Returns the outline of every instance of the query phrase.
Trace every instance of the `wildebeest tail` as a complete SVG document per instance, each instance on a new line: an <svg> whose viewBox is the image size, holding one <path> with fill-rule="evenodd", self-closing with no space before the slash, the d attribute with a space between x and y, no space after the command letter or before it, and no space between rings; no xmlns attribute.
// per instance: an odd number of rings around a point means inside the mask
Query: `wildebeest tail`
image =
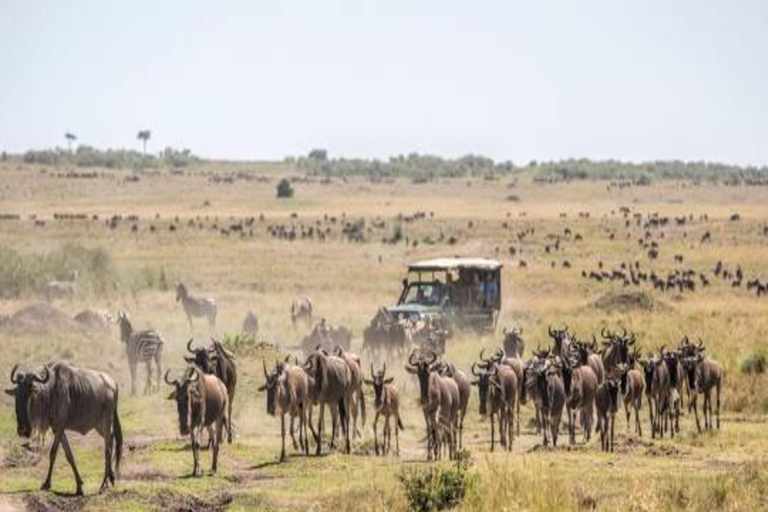
<svg viewBox="0 0 768 512"><path fill-rule="evenodd" d="M400 417L398 414L397 419L397 428L402 431L404 431L404 427Z"/></svg>
<svg viewBox="0 0 768 512"><path fill-rule="evenodd" d="M119 477L120 465L122 456L123 440L122 431L117 408L117 395L116 393L115 402L115 408L113 420L114 451L115 455L115 472Z"/></svg>
<svg viewBox="0 0 768 512"><path fill-rule="evenodd" d="M342 427L342 428L346 429L347 422L346 424L347 413L345 401L343 398L339 400L338 410L339 409L340 420Z"/></svg>

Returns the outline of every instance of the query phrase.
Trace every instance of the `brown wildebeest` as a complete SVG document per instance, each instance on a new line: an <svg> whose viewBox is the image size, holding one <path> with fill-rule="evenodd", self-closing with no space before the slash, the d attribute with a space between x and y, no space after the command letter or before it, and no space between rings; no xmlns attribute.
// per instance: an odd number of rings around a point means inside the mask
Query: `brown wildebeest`
<svg viewBox="0 0 768 512"><path fill-rule="evenodd" d="M14 397L17 422L17 434L28 439L33 432L44 433L51 428L54 437L50 452L48 473L41 490L50 490L52 473L59 445L61 444L76 479L76 495L83 495L82 482L65 431L75 431L83 435L95 429L104 440L105 470L100 492L106 490L110 482L114 486L116 475L119 471L122 454L123 437L118 414L118 387L109 375L94 370L78 368L67 363L61 362L44 366L41 372L19 372L16 364L11 373L11 382L16 386L5 393ZM113 447L115 455L115 472L112 471L112 461Z"/></svg>
<svg viewBox="0 0 768 512"><path fill-rule="evenodd" d="M391 448L391 431L390 420L394 415L395 425L396 456L399 456L399 430L404 430L399 411L399 391L392 385L394 377L385 378L386 372L386 362L380 372L374 372L373 364L371 364L371 380L365 379L364 382L374 388L375 404L375 415L373 424L375 451L376 454L386 455ZM384 415L383 445L380 453L378 440L377 423L380 415Z"/></svg>
<svg viewBox="0 0 768 512"><path fill-rule="evenodd" d="M167 398L176 402L179 426L181 435L189 435L193 453L194 464L192 476L197 476L199 471L199 438L204 427L207 431L213 447L213 454L211 472L215 473L217 469L218 454L222 438L224 423L230 424L227 415L228 394L225 385L217 376L203 373L199 368L190 365L184 373L183 377L172 381L168 380L169 369L165 375L165 382L175 388Z"/></svg>
<svg viewBox="0 0 768 512"><path fill-rule="evenodd" d="M473 364L472 372L477 378L473 383L478 387L480 406L480 415L490 415L491 437L491 452L494 448L494 415L498 416L500 444L509 452L512 448L514 433L514 416L515 404L518 399L517 378L514 370L509 367L492 363L490 367L481 372L476 371L477 364Z"/></svg>
<svg viewBox="0 0 768 512"><path fill-rule="evenodd" d="M272 416L280 415L282 443L280 461L285 460L285 414L290 414L290 433L295 449L302 449L307 456L309 452L309 442L307 429L308 413L311 406L309 395L309 387L310 383L306 372L300 367L281 362L277 363L271 373L267 372L266 364L263 359L263 369L266 382L263 386L259 387L258 391L267 391L267 412ZM299 442L297 443L294 433L293 426L295 417L299 417Z"/></svg>
<svg viewBox="0 0 768 512"><path fill-rule="evenodd" d="M345 450L348 455L350 451L349 412L352 393L352 375L349 366L344 359L327 354L324 350L318 348L308 359L305 364L305 369L314 380L314 385L310 389L310 396L319 406L318 427L315 433L316 443L316 454L320 456L325 405L329 406L332 418L332 433L330 447L334 447L337 429L340 424L345 441Z"/></svg>
<svg viewBox="0 0 768 512"><path fill-rule="evenodd" d="M193 353L195 357L184 356L184 360L188 363L196 366L206 374L214 374L224 383L228 394L227 430L228 438L228 443L232 443L232 406L235 394L237 381L237 368L234 354L226 348L217 339L212 339L212 343L210 347L192 348L192 337L187 341L187 348L188 352Z"/></svg>
<svg viewBox="0 0 768 512"><path fill-rule="evenodd" d="M700 339L696 355L686 358L684 365L691 389L693 389L692 406L695 416L698 431L701 432L701 428L698 415L697 404L697 394L703 394L704 398L703 408L704 414L705 429L709 430L713 429L712 420L712 390L716 392L716 428L720 429L720 397L723 373L722 368L718 362L705 356L703 343Z"/></svg>

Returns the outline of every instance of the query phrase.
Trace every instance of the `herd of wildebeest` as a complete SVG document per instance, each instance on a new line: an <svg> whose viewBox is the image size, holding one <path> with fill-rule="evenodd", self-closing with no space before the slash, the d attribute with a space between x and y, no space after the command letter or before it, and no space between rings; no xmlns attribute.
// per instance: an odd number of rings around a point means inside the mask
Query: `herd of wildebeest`
<svg viewBox="0 0 768 512"><path fill-rule="evenodd" d="M701 430L696 396L703 395L704 429L720 428L720 397L723 374L720 364L707 355L703 341L691 342L686 335L675 348L641 352L634 333L601 329L599 336L579 337L566 327L548 330L551 347L535 350L525 359L522 328L504 329L503 345L488 355L482 350L477 361L464 371L445 359L432 338L439 331L413 322L404 326L406 353L393 352L383 361L379 354L369 350L363 353L370 361L351 351L351 333L332 326L322 319L311 330L303 347L304 362L291 354L269 366L262 360L264 383L257 391L265 392L267 414L280 417L282 442L280 461L286 457L286 432L290 435L295 449L308 456L313 442L315 455L322 452L324 439L332 450L339 435L344 453L351 453L350 439L360 436L366 421L366 387L372 388L374 449L377 455L389 455L394 429L395 453L399 455L399 431L404 429L401 412L404 402L386 363L400 365L417 380L425 430L427 459L454 458L463 445L464 421L473 385L478 390L480 415L489 419L491 452L497 444L509 451L520 432L520 406L530 401L534 405L536 433L542 436L543 444L557 446L562 414L566 413L569 442L576 443L576 426L588 442L593 432L599 432L602 450L613 451L616 415L623 401L628 428L643 436L640 414L645 396L652 438L678 434L686 394L688 411L694 413L697 430ZM27 372L14 365L10 377L14 387L5 392L14 397L18 436L27 437L53 431L48 472L42 488L50 489L52 470L60 444L76 478L76 494L82 494L82 482L66 434L67 430L83 434L95 429L104 439L104 475L101 491L114 484L123 451L123 435L118 412L118 385L104 372L77 367L67 362L55 362ZM232 405L237 387L238 365L234 353L213 337L209 346L195 347L192 338L186 344L185 369L173 379L167 369L163 378L177 407L179 432L191 440L194 476L200 474L199 453L204 429L212 456L211 472L216 472L219 451L226 428L227 442L233 442ZM145 395L161 390L164 339L156 330L135 330L127 313L120 311L116 318L128 358L132 394L136 394L136 376L139 363L146 365ZM217 307L213 299L194 296L179 282L175 291L192 328L192 318L203 317L214 327ZM312 324L312 302L303 296L291 305L291 321ZM331 436L323 436L325 407L332 417ZM258 328L258 320L249 313L243 328ZM57 283L52 287L67 294L66 283ZM316 427L312 417L317 407Z"/></svg>

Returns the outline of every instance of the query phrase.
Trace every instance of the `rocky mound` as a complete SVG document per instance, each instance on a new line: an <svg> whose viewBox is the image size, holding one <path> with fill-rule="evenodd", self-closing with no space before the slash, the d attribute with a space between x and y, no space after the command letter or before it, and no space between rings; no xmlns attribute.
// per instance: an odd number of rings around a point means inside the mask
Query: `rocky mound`
<svg viewBox="0 0 768 512"><path fill-rule="evenodd" d="M19 335L28 334L81 334L82 330L78 323L60 311L46 303L36 303L22 309L13 314L7 321L3 323L2 328Z"/></svg>

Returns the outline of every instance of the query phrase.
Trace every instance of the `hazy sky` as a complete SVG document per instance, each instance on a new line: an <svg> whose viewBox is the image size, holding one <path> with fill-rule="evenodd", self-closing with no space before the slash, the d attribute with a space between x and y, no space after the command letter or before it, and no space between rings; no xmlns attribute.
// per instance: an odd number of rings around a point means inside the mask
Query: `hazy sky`
<svg viewBox="0 0 768 512"><path fill-rule="evenodd" d="M731 0L481 1L428 0L259 2L1 0L0 5L0 150L19 151L65 144L64 131L73 130L82 142L100 147L141 147L135 136L141 127L153 130L149 148L186 147L205 157L274 158L305 153L313 147L327 147L331 156L385 157L413 151L451 156L474 153L517 162L578 157L642 160L677 158L768 165L768 2Z"/></svg>

